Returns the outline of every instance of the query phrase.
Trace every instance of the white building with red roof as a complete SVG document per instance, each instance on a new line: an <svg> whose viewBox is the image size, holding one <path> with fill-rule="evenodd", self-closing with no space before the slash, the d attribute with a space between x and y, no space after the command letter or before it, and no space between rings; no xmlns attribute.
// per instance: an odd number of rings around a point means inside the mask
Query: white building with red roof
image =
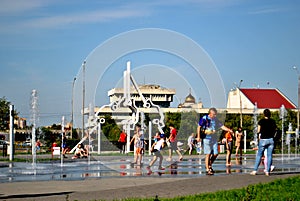
<svg viewBox="0 0 300 201"><path fill-rule="evenodd" d="M296 109L297 107L294 103L287 98L280 90L276 89L270 89L248 88L237 88L235 89L230 91L228 95L227 108L232 109L253 110L256 103L258 109L263 109L268 108L272 110L277 110L283 105L284 105L286 109Z"/></svg>

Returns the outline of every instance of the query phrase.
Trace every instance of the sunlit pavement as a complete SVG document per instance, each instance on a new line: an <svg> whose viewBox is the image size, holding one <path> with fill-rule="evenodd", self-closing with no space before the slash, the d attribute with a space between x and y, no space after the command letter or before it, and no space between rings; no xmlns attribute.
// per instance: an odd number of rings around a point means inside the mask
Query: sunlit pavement
<svg viewBox="0 0 300 201"><path fill-rule="evenodd" d="M12 163L4 162L0 162L0 182L35 181L62 180L82 180L94 178L111 178L134 177L150 177L179 178L190 178L206 176L205 163L205 155L194 155L190 156L184 155L184 159L181 161L175 161L179 158L174 154L172 161L166 161L167 155L164 155L163 166L166 170L158 170L158 161L152 166L150 171L146 168L154 156L145 155L141 166L133 164L133 156L121 155L123 156L92 156L87 159L71 159L70 155L68 159L53 161L55 162L37 162L35 165L30 162L16 162ZM221 154L214 163L213 168L215 172L214 176L230 174L249 174L254 165L255 159L255 155L244 155L241 157L232 156L231 167L226 167L225 159L225 155ZM290 155L283 155L279 154L273 156L273 164L275 168L272 174L293 173L300 173L300 158L292 154ZM258 174L264 174L263 169L263 165L261 165ZM37 158L44 157L39 155Z"/></svg>

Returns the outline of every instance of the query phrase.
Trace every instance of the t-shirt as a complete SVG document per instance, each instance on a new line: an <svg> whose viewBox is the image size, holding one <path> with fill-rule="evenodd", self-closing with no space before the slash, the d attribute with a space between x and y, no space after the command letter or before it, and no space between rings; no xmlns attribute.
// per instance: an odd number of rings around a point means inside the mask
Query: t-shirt
<svg viewBox="0 0 300 201"><path fill-rule="evenodd" d="M232 136L230 132L226 132L225 135L226 140L229 142L231 142L233 140L232 137Z"/></svg>
<svg viewBox="0 0 300 201"><path fill-rule="evenodd" d="M194 144L193 143L194 141L194 137L193 136L189 136L188 141L188 145Z"/></svg>
<svg viewBox="0 0 300 201"><path fill-rule="evenodd" d="M211 119L208 115L204 115L206 116L201 117L198 124L200 126L203 128L206 128L206 130L212 131L216 130L215 131L219 129L219 128L223 126L223 124L216 118ZM206 138L204 139L212 139L212 135L206 135Z"/></svg>
<svg viewBox="0 0 300 201"><path fill-rule="evenodd" d="M164 144L164 139L160 139L154 146L154 150L155 149L160 151L162 148L163 142Z"/></svg>
<svg viewBox="0 0 300 201"><path fill-rule="evenodd" d="M135 144L134 144L136 148L143 148L143 142L141 138L137 135L135 137Z"/></svg>
<svg viewBox="0 0 300 201"><path fill-rule="evenodd" d="M176 140L176 138L177 132L175 128L174 128L170 130L170 137L169 138L170 142L175 142Z"/></svg>
<svg viewBox="0 0 300 201"><path fill-rule="evenodd" d="M123 131L120 135L119 141L122 142L126 142L126 135Z"/></svg>
<svg viewBox="0 0 300 201"><path fill-rule="evenodd" d="M266 139L273 138L276 131L276 124L274 120L273 119L269 119L263 118L265 119L261 119L258 123L259 126L260 124L260 135L261 133L260 138L262 139Z"/></svg>

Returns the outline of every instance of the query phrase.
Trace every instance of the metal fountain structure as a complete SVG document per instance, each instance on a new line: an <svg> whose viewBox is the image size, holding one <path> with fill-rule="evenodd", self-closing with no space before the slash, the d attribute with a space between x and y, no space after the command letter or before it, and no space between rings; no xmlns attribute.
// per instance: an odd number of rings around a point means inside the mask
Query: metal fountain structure
<svg viewBox="0 0 300 201"><path fill-rule="evenodd" d="M159 114L159 118L154 118L149 124L149 126L152 130L152 124L157 126L158 130L162 133L164 133L163 129L165 126L164 119L164 115L162 110L159 105L154 104L150 98L145 98L138 86L138 85L131 73L131 61L127 61L126 69L123 74L123 96L121 96L115 101L101 107L95 112L93 117L90 121L88 130L85 135L81 140L69 153L73 153L78 145L88 139L90 145L91 138L91 134L97 131L98 135L98 154L102 153L100 147L101 137L101 124L105 124L105 118L101 117L100 114L104 108L110 107L113 112L117 112L119 110L123 107L131 109L131 118L124 118L121 122L122 127L126 131L127 135L127 141L126 152L128 153L130 150L130 136L129 134L131 130L134 130L135 125L139 122L141 122L141 131L143 132L146 127L144 123L144 114L140 107L139 109L135 104L135 100L131 98L131 84L135 89L138 93L143 103L143 108L154 108L157 112ZM150 137L150 131L149 134Z"/></svg>

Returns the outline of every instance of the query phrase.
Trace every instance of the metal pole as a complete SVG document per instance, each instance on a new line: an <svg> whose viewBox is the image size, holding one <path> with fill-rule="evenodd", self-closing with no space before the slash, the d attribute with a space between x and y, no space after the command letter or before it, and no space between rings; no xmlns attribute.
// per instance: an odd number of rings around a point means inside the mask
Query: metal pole
<svg viewBox="0 0 300 201"><path fill-rule="evenodd" d="M100 148L101 144L101 124L99 121L98 126L98 153L100 156L101 152L101 146Z"/></svg>
<svg viewBox="0 0 300 201"><path fill-rule="evenodd" d="M14 105L10 105L10 153L9 160L12 161L14 160Z"/></svg>
<svg viewBox="0 0 300 201"><path fill-rule="evenodd" d="M70 136L72 140L73 137L73 125L74 111L74 87L76 79L76 77L74 77L72 87L72 92L71 107L72 107L71 110L71 125Z"/></svg>
<svg viewBox="0 0 300 201"><path fill-rule="evenodd" d="M152 140L152 123L153 122L149 121L149 155L151 155Z"/></svg>
<svg viewBox="0 0 300 201"><path fill-rule="evenodd" d="M82 139L84 135L84 129L85 131L84 126L84 115L85 99L85 67L86 61L84 61L82 66L83 68L83 87L82 91L83 89L82 104Z"/></svg>
<svg viewBox="0 0 300 201"><path fill-rule="evenodd" d="M125 126L126 128L127 139L127 143L126 146L127 144L126 148L128 154L130 151L130 124L129 126L126 122Z"/></svg>
<svg viewBox="0 0 300 201"><path fill-rule="evenodd" d="M297 73L298 77L298 92L297 96L298 98L297 113L297 128L299 131L299 123L300 119L299 114L300 107L299 109L300 103L300 76L298 68L295 66L293 66L293 69L295 69Z"/></svg>
<svg viewBox="0 0 300 201"><path fill-rule="evenodd" d="M299 115L299 111L300 107L299 109L300 103L300 76L298 71L297 70L298 76L298 98L297 113L297 128L299 131L299 117L300 119Z"/></svg>
<svg viewBox="0 0 300 201"><path fill-rule="evenodd" d="M299 131L300 130L296 129L295 134L295 157L296 159L298 150L297 143L298 145L297 140L299 136Z"/></svg>
<svg viewBox="0 0 300 201"><path fill-rule="evenodd" d="M64 126L65 122L65 118L66 117L62 116L61 129L61 166L63 166L63 157L64 159L63 151L64 147L63 149L64 139L64 128L65 130Z"/></svg>
<svg viewBox="0 0 300 201"><path fill-rule="evenodd" d="M241 92L240 88L241 84L243 81L244 80L240 80L238 90L239 88L239 92L240 106L240 125L241 129L243 125L242 110L242 105Z"/></svg>
<svg viewBox="0 0 300 201"><path fill-rule="evenodd" d="M248 131L244 130L244 153L246 153L247 152L246 145L247 144L246 139L247 132Z"/></svg>

